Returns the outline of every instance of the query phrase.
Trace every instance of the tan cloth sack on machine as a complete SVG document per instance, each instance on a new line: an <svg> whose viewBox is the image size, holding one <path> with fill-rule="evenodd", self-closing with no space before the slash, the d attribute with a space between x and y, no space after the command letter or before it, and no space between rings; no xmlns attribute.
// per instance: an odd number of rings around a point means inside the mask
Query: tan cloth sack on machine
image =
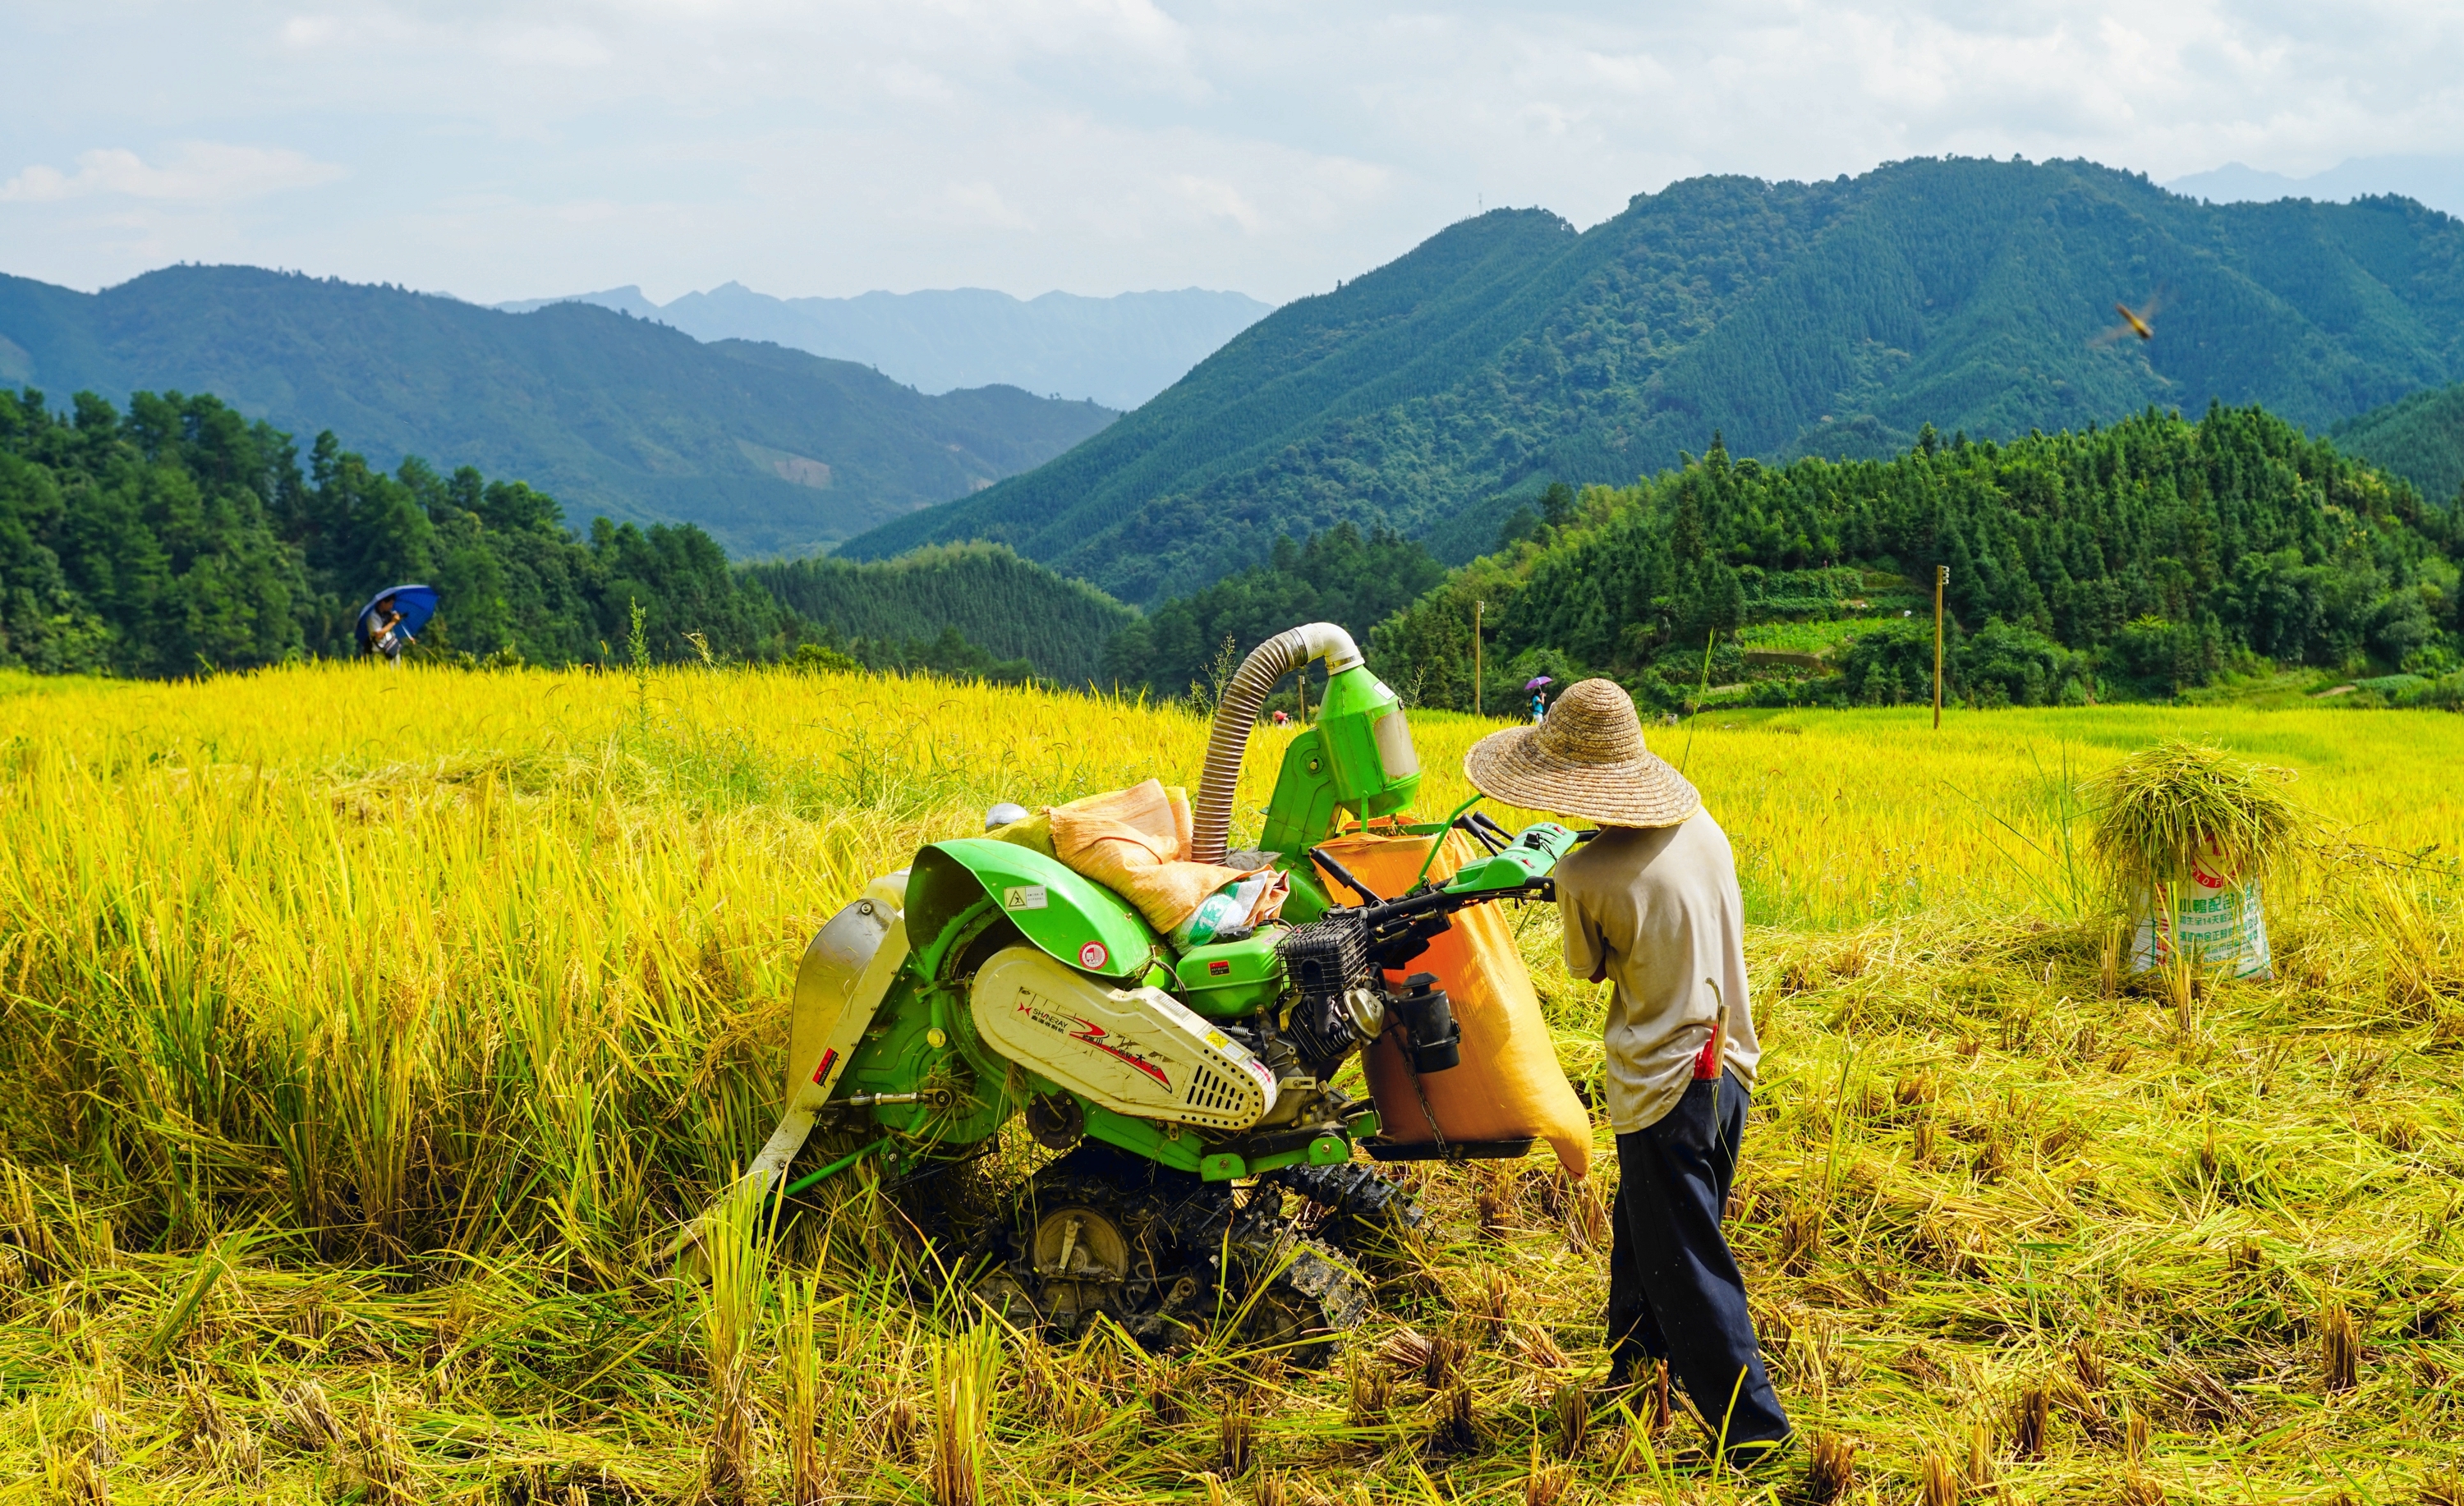
<svg viewBox="0 0 2464 1506"><path fill-rule="evenodd" d="M1255 871L1184 861L1192 840L1192 814L1184 790L1149 779L1130 789L1090 797L1048 809L1052 850L1060 862L1129 900L1157 930L1168 934L1191 917L1207 897ZM1285 889L1279 884L1260 898L1249 923L1260 923L1279 912Z"/></svg>
<svg viewBox="0 0 2464 1506"><path fill-rule="evenodd" d="M1363 1059L1385 1136L1399 1143L1502 1141L1531 1137L1548 1141L1570 1176L1586 1176L1593 1147L1589 1116L1564 1074L1504 906L1491 903L1465 907L1400 973L1432 972L1448 994L1462 1034L1460 1065L1420 1078L1415 1092L1414 1075L1392 1032L1375 1042ZM1411 884L1429 850L1430 838L1361 835L1329 840L1323 850L1384 897L1398 898ZM1478 855L1463 834L1449 832L1428 877L1439 882ZM1358 902L1332 884L1338 899Z"/></svg>

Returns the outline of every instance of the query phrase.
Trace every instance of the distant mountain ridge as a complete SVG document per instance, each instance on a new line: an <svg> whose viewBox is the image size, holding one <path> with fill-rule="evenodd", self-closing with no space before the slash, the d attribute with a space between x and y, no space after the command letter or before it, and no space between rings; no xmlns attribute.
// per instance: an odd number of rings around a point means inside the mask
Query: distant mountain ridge
<svg viewBox="0 0 2464 1506"><path fill-rule="evenodd" d="M2349 159L2321 172L2297 178L2234 163L2170 181L2164 186L2171 191L2215 203L2268 202L2294 197L2338 204L2374 195L2400 194L2450 214L2464 216L2464 155L2410 154Z"/></svg>
<svg viewBox="0 0 2464 1506"><path fill-rule="evenodd" d="M93 295L0 275L0 381L38 387L55 404L87 387L120 403L135 390L209 392L305 440L330 427L386 468L407 455L523 480L558 497L568 517L697 523L737 557L807 554L911 510L968 493L1058 455L1116 417L1095 404L1055 402L1003 385L925 396L865 366L744 340L705 343L671 327L576 303L513 316L447 297L245 268L176 266Z"/></svg>
<svg viewBox="0 0 2464 1506"><path fill-rule="evenodd" d="M1090 297L1051 291L1029 300L980 288L851 296L777 298L731 282L659 305L632 286L556 299L536 299L495 305L507 312L526 312L562 301L585 302L665 322L702 340L737 338L769 341L824 357L864 363L929 394L999 382L1127 410L1151 399L1274 307L1238 293L1190 289Z"/></svg>
<svg viewBox="0 0 2464 1506"><path fill-rule="evenodd" d="M1889 455L1910 444L1924 425L2000 438L2110 422L2144 408L2257 403L2313 430L2464 373L2464 223L2407 200L2207 206L2097 164L1919 160L1815 185L1701 177L1634 200L1625 212L1582 233L1551 213L1502 209L1450 227L1392 264L1269 315L1154 401L1054 463L964 499L896 519L841 547L847 557L884 557L926 542L989 538L1140 604L1186 592L1261 558L1275 536L1305 536L1343 521L1397 528L1457 561L1491 547L1501 522L1552 480L1627 484L1706 448L1716 431L1736 455ZM2161 297L2152 341L2119 334L2115 304Z"/></svg>

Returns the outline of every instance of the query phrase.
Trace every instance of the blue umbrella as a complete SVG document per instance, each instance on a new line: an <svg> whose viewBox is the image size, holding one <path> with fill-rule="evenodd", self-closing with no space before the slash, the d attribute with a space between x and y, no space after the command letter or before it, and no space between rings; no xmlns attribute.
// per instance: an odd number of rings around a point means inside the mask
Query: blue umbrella
<svg viewBox="0 0 2464 1506"><path fill-rule="evenodd" d="M374 642L380 631L377 616L380 605L389 600L400 619L395 630L405 640L414 639L432 618L438 606L438 593L427 584L405 584L381 592L363 607L356 620L356 632L363 653L374 651Z"/></svg>

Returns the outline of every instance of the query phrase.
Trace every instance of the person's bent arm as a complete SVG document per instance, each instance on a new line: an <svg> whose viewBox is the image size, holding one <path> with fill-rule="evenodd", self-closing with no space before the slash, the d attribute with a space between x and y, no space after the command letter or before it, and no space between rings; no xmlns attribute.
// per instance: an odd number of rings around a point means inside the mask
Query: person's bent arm
<svg viewBox="0 0 2464 1506"><path fill-rule="evenodd" d="M1605 980L1608 962L1608 949L1598 926L1575 898L1566 894L1561 886L1560 897L1564 958L1569 974L1596 983Z"/></svg>

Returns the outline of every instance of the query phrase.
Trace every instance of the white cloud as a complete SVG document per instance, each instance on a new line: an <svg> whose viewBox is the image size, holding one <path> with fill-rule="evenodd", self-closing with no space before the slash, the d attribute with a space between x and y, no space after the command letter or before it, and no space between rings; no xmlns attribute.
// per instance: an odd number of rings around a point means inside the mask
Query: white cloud
<svg viewBox="0 0 2464 1506"><path fill-rule="evenodd" d="M1481 204L1540 205L1588 225L1677 178L1706 172L1820 178L1915 154L2086 156L2165 179L2235 161L2298 176L2359 156L2453 152L2464 138L2464 8L2415 0L2294 8L2279 1L1733 0L1683 6L1622 0L1395 0L1375 8L1288 0L235 0L226 7L168 8L154 0L90 0L25 16L0 59L19 161L74 164L24 168L1 189L13 270L90 287L142 270L134 256L215 254L505 297L639 282L656 297L737 278L784 294L974 284L1030 294L1210 283L1280 298L1324 287L1395 255ZM67 201L106 195L146 216L143 236ZM275 190L338 179L348 183L307 200ZM198 138L264 141L270 147L208 147Z"/></svg>
<svg viewBox="0 0 2464 1506"><path fill-rule="evenodd" d="M120 148L98 148L79 153L73 174L43 164L30 165L0 186L0 202L40 203L101 195L121 195L136 199L205 206L230 205L290 189L321 186L345 176L344 167L319 162L297 150L192 141L174 144L159 166L147 164L135 152Z"/></svg>
<svg viewBox="0 0 2464 1506"><path fill-rule="evenodd" d="M951 183L927 204L921 218L957 228L1026 230L1034 229L1031 220L1004 198L1001 190L987 181Z"/></svg>
<svg viewBox="0 0 2464 1506"><path fill-rule="evenodd" d="M1253 232L1260 228L1261 217L1257 207L1232 185L1218 179L1203 178L1188 174L1177 174L1168 181L1170 188L1205 215L1228 221L1245 232Z"/></svg>

